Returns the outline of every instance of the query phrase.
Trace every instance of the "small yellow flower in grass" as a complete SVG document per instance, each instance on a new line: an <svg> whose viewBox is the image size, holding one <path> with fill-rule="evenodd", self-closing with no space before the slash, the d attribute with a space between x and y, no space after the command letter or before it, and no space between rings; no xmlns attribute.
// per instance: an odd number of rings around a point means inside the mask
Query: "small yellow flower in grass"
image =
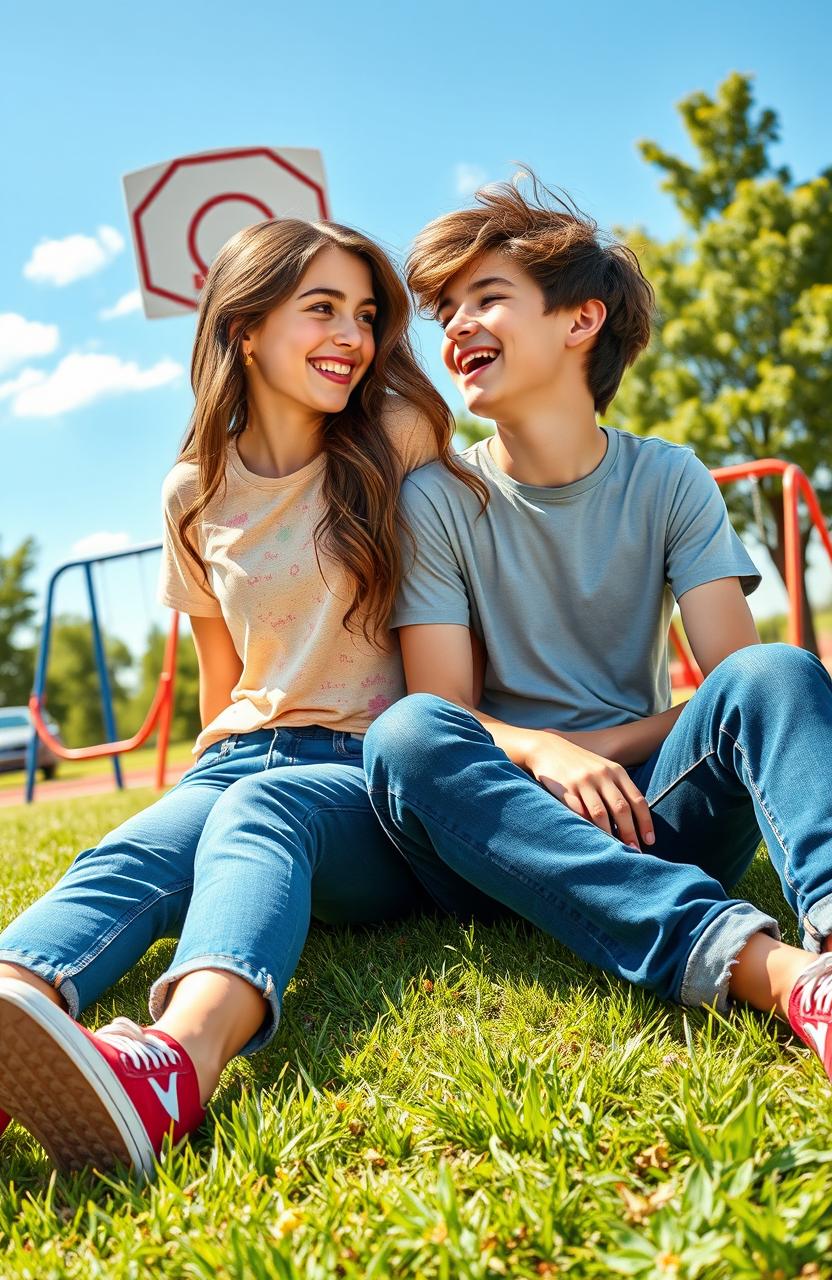
<svg viewBox="0 0 832 1280"><path fill-rule="evenodd" d="M422 984L424 991L429 994L432 993L434 989L434 985L432 981L428 979L425 979Z"/></svg>
<svg viewBox="0 0 832 1280"><path fill-rule="evenodd" d="M433 1227L426 1230L423 1238L429 1243L440 1244L444 1243L448 1236L448 1229L445 1221L441 1221Z"/></svg>
<svg viewBox="0 0 832 1280"><path fill-rule="evenodd" d="M295 1209L287 1209L282 1212L271 1228L271 1234L277 1238L282 1238L294 1232L304 1222L304 1215L299 1211Z"/></svg>
<svg viewBox="0 0 832 1280"><path fill-rule="evenodd" d="M383 1154L378 1151L374 1148L368 1148L363 1154L365 1159L375 1168L386 1169L387 1161Z"/></svg>
<svg viewBox="0 0 832 1280"><path fill-rule="evenodd" d="M336 1099L335 1106L337 1111L342 1112L346 1110L348 1105L347 1101L343 1099Z"/></svg>
<svg viewBox="0 0 832 1280"><path fill-rule="evenodd" d="M682 1262L681 1257L671 1252L664 1252L656 1255L656 1264L660 1271L663 1271L669 1275L678 1275Z"/></svg>

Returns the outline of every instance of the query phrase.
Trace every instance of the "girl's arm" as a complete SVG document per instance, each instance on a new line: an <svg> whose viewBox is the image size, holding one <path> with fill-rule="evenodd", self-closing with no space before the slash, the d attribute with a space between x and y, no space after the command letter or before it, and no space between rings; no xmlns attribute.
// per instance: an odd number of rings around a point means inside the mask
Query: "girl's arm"
<svg viewBox="0 0 832 1280"><path fill-rule="evenodd" d="M190 623L199 666L199 699L201 723L205 727L230 705L232 692L242 673L242 664L225 621L223 617L205 617L190 615Z"/></svg>

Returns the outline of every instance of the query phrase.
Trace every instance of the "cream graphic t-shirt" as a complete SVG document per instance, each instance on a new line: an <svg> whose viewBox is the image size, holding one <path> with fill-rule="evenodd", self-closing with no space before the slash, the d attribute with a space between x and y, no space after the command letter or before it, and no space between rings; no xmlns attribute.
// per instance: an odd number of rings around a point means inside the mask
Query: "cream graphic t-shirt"
<svg viewBox="0 0 832 1280"><path fill-rule="evenodd" d="M295 474L278 479L262 477L246 470L233 439L228 447L225 483L189 532L207 568L208 583L183 545L178 529L178 519L197 494L197 466L181 461L168 473L163 486L163 549L159 596L161 603L194 616L224 618L244 668L229 705L202 730L193 749L195 755L227 735L267 728L318 725L337 731L364 733L374 718L406 692L397 640L388 633L386 652L379 651L359 634L348 633L342 620L352 594L342 567L322 550L318 567L312 535L325 510L321 484L327 460L323 453ZM407 472L434 459L438 451L428 423L403 410L396 413L389 434Z"/></svg>

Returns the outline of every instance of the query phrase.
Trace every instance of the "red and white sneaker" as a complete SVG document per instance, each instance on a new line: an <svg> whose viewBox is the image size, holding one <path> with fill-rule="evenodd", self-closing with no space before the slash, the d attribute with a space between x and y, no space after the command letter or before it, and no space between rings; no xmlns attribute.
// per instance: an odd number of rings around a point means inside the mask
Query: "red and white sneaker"
<svg viewBox="0 0 832 1280"><path fill-rule="evenodd" d="M198 1127L204 1118L194 1066L182 1047L164 1032L144 1030L128 1019L122 1018L92 1034L30 985L11 979L0 980L0 1104L38 1139L59 1169L68 1170L94 1165L102 1169L119 1162L149 1174L167 1133L172 1132L174 1142Z"/></svg>
<svg viewBox="0 0 832 1280"><path fill-rule="evenodd" d="M790 1024L796 1033L819 1057L828 1077L832 1080L832 1034L829 1034L832 1023L832 953L825 953L802 973L790 995L788 1012Z"/></svg>

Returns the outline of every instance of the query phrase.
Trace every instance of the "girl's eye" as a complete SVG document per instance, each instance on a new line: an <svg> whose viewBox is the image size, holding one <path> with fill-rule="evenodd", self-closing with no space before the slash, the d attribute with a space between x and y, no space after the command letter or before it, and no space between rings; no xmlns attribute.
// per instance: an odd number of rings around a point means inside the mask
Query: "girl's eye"
<svg viewBox="0 0 832 1280"><path fill-rule="evenodd" d="M376 319L376 313L372 312L365 312L360 315L358 319L361 319L371 326L375 323Z"/></svg>
<svg viewBox="0 0 832 1280"><path fill-rule="evenodd" d="M482 297L481 306L486 306L494 302L504 300L503 296L499 295L490 295Z"/></svg>
<svg viewBox="0 0 832 1280"><path fill-rule="evenodd" d="M323 311L327 314L332 314L332 305L328 302L322 302L317 304L313 304L309 309L311 311Z"/></svg>

